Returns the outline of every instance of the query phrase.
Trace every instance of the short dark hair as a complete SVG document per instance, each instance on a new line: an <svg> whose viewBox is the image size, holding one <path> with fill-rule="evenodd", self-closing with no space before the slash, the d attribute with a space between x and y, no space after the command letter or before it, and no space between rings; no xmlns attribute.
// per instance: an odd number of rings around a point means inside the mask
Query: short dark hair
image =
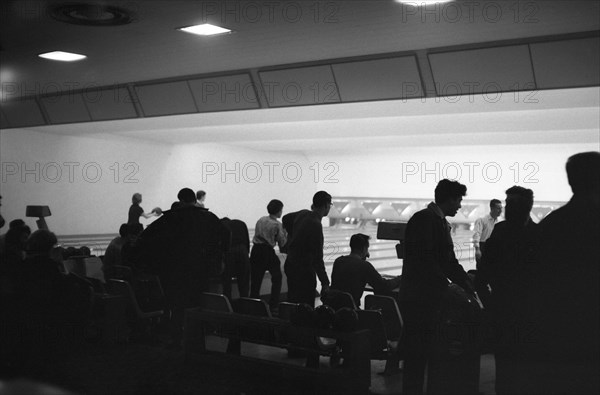
<svg viewBox="0 0 600 395"><path fill-rule="evenodd" d="M199 200L206 195L206 192L202 190L198 190L196 193L196 198Z"/></svg>
<svg viewBox="0 0 600 395"><path fill-rule="evenodd" d="M369 246L369 241L371 237L367 235L360 233L351 236L350 241L350 246L352 251L360 251L364 248Z"/></svg>
<svg viewBox="0 0 600 395"><path fill-rule="evenodd" d="M16 219L9 222L9 229L14 229L19 228L25 226L25 222L21 219Z"/></svg>
<svg viewBox="0 0 600 395"><path fill-rule="evenodd" d="M119 229L119 235L122 237L126 237L128 233L128 224L126 223L122 223Z"/></svg>
<svg viewBox="0 0 600 395"><path fill-rule="evenodd" d="M269 202L267 206L267 210L270 215L272 215L276 214L283 209L283 204L280 200L274 199Z"/></svg>
<svg viewBox="0 0 600 395"><path fill-rule="evenodd" d="M584 193L583 194L600 189L600 152L591 151L575 154L568 158L566 166L568 181L574 194Z"/></svg>
<svg viewBox="0 0 600 395"><path fill-rule="evenodd" d="M490 208L494 208L494 206L500 204L500 205L502 204L500 200L496 199L492 199L489 204Z"/></svg>
<svg viewBox="0 0 600 395"><path fill-rule="evenodd" d="M44 229L40 229L33 232L27 241L26 248L27 253L48 253L57 242L57 239L54 233Z"/></svg>
<svg viewBox="0 0 600 395"><path fill-rule="evenodd" d="M435 203L438 204L446 202L449 200L454 199L465 196L467 191L467 187L457 181L453 181L446 179L442 179L437 185L434 192L435 196Z"/></svg>
<svg viewBox="0 0 600 395"><path fill-rule="evenodd" d="M529 211L531 210L533 205L534 199L534 194L532 190L516 185L506 190L506 195L516 195L522 198L525 206Z"/></svg>
<svg viewBox="0 0 600 395"><path fill-rule="evenodd" d="M192 204L196 202L196 196L193 190L189 188L183 188L178 192L177 197L179 201L185 203Z"/></svg>
<svg viewBox="0 0 600 395"><path fill-rule="evenodd" d="M327 205L331 203L332 197L330 194L324 191L318 191L313 197L313 206L316 207L322 207Z"/></svg>

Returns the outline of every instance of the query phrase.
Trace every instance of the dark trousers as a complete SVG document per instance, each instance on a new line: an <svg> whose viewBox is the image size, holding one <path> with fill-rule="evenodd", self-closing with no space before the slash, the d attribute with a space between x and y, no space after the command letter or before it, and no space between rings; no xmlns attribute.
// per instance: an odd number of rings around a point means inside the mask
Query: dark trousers
<svg viewBox="0 0 600 395"><path fill-rule="evenodd" d="M437 304L431 302L413 301L400 302L400 309L405 325L404 336L401 344L405 355L404 363L403 382L403 387L402 394L423 394L424 377L425 371L431 352L432 342L436 325Z"/></svg>
<svg viewBox="0 0 600 395"><path fill-rule="evenodd" d="M225 267L222 276L223 294L227 296L230 300L232 293L232 277L236 276L238 290L240 297L246 297L249 295L250 281L250 261L247 248L243 245L237 245L232 247L224 256Z"/></svg>
<svg viewBox="0 0 600 395"><path fill-rule="evenodd" d="M166 284L165 293L167 308L170 312L169 327L169 331L173 342L180 343L183 337L183 326L185 313L185 309L189 308L196 307L200 304L201 294L208 290L208 279L201 276L182 274L178 274L164 281Z"/></svg>
<svg viewBox="0 0 600 395"><path fill-rule="evenodd" d="M271 295L269 304L271 308L276 308L279 302L282 283L282 274L280 265L280 261L275 252L274 248L267 244L254 244L252 248L250 259L251 275L251 284L250 297L255 298L259 298L262 283L265 272L269 271L271 278Z"/></svg>
<svg viewBox="0 0 600 395"><path fill-rule="evenodd" d="M288 291L288 302L295 303L306 303L313 307L315 306L316 290L316 277L315 273L305 267L296 264L292 262L288 263L289 257L288 255L288 260L286 260L285 271L287 277Z"/></svg>

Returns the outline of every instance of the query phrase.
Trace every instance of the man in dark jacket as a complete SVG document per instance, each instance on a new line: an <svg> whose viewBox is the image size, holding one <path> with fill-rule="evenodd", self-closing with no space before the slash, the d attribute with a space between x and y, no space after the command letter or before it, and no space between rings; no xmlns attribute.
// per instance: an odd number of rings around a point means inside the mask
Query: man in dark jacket
<svg viewBox="0 0 600 395"><path fill-rule="evenodd" d="M497 224L487 242L478 271L478 277L482 286L490 285L492 291L486 308L492 313L493 332L499 336L494 340L496 368L496 394L516 394L524 392L524 384L529 373L527 368L523 365L523 348L528 325L525 313L527 294L531 281L535 255L534 251L537 240L537 226L531 219L530 214L534 199L532 190L517 186L513 186L506 191L506 205L505 212L506 220Z"/></svg>
<svg viewBox="0 0 600 395"><path fill-rule="evenodd" d="M551 213L539 224L540 232L536 276L531 285L532 300L531 309L531 320L539 329L530 341L537 371L532 373L532 380L535 386L529 393L557 394L561 393L594 394L600 393L599 375L600 365L600 311L597 304L600 299L600 193L600 152L584 152L572 156L567 160L566 169L569 183L573 192L571 200L564 206Z"/></svg>
<svg viewBox="0 0 600 395"><path fill-rule="evenodd" d="M324 191L319 191L313 197L313 203L310 210L302 210L294 214L293 233L290 238L287 258L284 267L288 283L288 301L295 303L306 303L314 307L315 300L316 280L315 275L319 278L322 288L322 293L329 291L329 279L325 270L323 258L323 248L324 242L323 231L321 222L322 218L328 215L331 205L331 195Z"/></svg>
<svg viewBox="0 0 600 395"><path fill-rule="evenodd" d="M195 206L196 196L192 189L184 188L178 194L180 204L177 209L166 211L163 216L148 226L140 236L137 260L137 266L146 266L147 270L158 275L163 286L168 307L171 313L171 333L174 346L178 346L182 338L182 328L185 308L197 306L202 292L207 292L210 277L220 276L223 269L223 255L229 248L230 233L215 215L204 208Z"/></svg>
<svg viewBox="0 0 600 395"><path fill-rule="evenodd" d="M431 337L435 322L436 313L439 309L445 292L449 283L448 279L469 291L473 291L469 278L455 256L450 230L450 225L444 217L449 216L453 217L461 207L462 198L466 195L466 186L454 181L445 179L440 181L435 189L435 202L430 203L426 208L414 214L407 224L405 236L405 252L400 287L400 307L406 325L405 349L405 358L403 388L403 394L419 394L423 392L424 374L428 358L428 349L431 343Z"/></svg>

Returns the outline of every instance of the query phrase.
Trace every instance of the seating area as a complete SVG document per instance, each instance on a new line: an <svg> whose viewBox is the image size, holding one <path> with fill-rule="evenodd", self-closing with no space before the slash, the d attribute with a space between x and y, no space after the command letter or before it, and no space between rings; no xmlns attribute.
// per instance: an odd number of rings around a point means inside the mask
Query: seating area
<svg viewBox="0 0 600 395"><path fill-rule="evenodd" d="M357 309L351 295L343 292L332 293L330 298L324 298L325 304L315 311L294 303L281 302L276 317L272 315L266 302L260 299L240 298L230 302L223 294L203 293L201 307L187 311L185 330L185 357L196 356L200 361L209 353L211 362L215 357L222 357L231 363L233 356L241 358L246 366L255 365L258 372L263 364L274 365L281 369L292 369L295 375L307 379L315 375L333 376L328 380L334 389L342 383L331 384L332 380L341 372L357 365L362 367L356 373L363 379L346 389L362 393L370 386L371 378L370 360L382 360L387 362L383 374L399 373L399 360L398 345L402 328L402 320L394 298L368 294L368 306L372 309L363 310ZM319 354L322 360L316 366L310 365L307 358L303 371L299 366L289 367L290 361L281 361L280 355L274 360L270 357L249 359L242 351L244 343L280 348L282 353L306 355ZM214 350L208 351L206 343L209 336L217 336L227 340L227 346L219 352ZM320 314L329 301L333 303L330 317ZM355 312L354 319L350 318L349 312ZM344 381L352 379L345 376ZM350 334L356 338L349 339Z"/></svg>
<svg viewBox="0 0 600 395"><path fill-rule="evenodd" d="M238 306L238 311L218 311L214 308L204 310L200 308L187 310L186 315L184 349L187 362L213 366L226 367L230 372L234 371L251 380L246 385L262 387L274 393L287 393L300 390L315 393L365 394L370 386L369 333L364 330L343 331L300 325L279 317L271 317L264 301L249 299L239 299L232 304ZM320 355L326 358L332 358L332 350L321 347L317 339L322 337L331 338L346 346L343 351L344 364L333 367L323 363L310 367L297 360L281 358L288 352L295 352L304 355ZM249 344L270 348L272 353L276 353L275 349L279 349L279 357L273 358L267 354L254 352L246 347ZM210 336L217 336L228 340L228 346L215 347L215 340L210 341ZM217 295L209 295L206 299L218 300ZM220 306L228 306L221 300ZM236 343L235 348L230 345Z"/></svg>
<svg viewBox="0 0 600 395"><path fill-rule="evenodd" d="M85 366L93 366L92 355L109 356L122 368L129 357L136 359L135 365L145 366L148 358L169 362L182 373L168 373L186 382L193 382L195 387L188 393L196 393L196 388L210 388L210 393L231 393L230 380L217 375L218 370L239 369L234 387L247 394L249 388L261 388L264 394L276 387L275 393L302 393L298 388L321 393L399 393L401 386L401 351L398 346L402 330L402 319L394 299L368 294L361 301L366 310L360 310L350 294L335 291L314 303L317 307L326 305L342 318L322 321L327 314L317 319L314 310L298 315L298 304L285 302L286 294L282 294L282 302L272 311L266 301L268 295L261 291L261 299L235 297L231 300L218 293L204 293L200 305L191 314L198 323L186 325L183 351L168 349L164 297L160 281L154 276L140 276L127 266L115 266L110 278L104 278L100 258L74 255L63 262L63 270L89 286L93 293L82 355L72 355L64 362L68 368L57 366L65 377L66 388L73 388L78 382L82 393L105 393L91 386L97 380L81 372ZM110 372L118 377L123 376L111 367L101 374L111 389L110 393L133 393L131 385L125 390L115 390L126 384L108 376ZM214 373L201 383L197 382L198 361ZM140 383L149 381L136 366L131 373ZM271 376L284 377L272 386L263 372L270 372ZM488 389L493 388L493 376L482 374ZM164 365L158 364L152 368L157 377L163 375ZM489 373L493 373L493 357L483 356L489 368ZM317 366L307 364L309 354L318 356ZM341 238L346 230L340 229L328 236ZM188 334L199 327L204 328L193 335ZM60 383L50 377L49 382Z"/></svg>

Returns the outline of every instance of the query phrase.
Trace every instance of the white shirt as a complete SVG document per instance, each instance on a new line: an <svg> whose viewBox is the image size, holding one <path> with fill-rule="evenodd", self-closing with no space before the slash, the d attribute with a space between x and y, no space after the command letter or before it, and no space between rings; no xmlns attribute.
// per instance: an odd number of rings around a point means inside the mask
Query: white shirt
<svg viewBox="0 0 600 395"><path fill-rule="evenodd" d="M483 217L476 220L474 227L473 241L475 246L478 247L480 242L485 242L490 236L493 230L494 226L498 219L494 219L490 214Z"/></svg>

